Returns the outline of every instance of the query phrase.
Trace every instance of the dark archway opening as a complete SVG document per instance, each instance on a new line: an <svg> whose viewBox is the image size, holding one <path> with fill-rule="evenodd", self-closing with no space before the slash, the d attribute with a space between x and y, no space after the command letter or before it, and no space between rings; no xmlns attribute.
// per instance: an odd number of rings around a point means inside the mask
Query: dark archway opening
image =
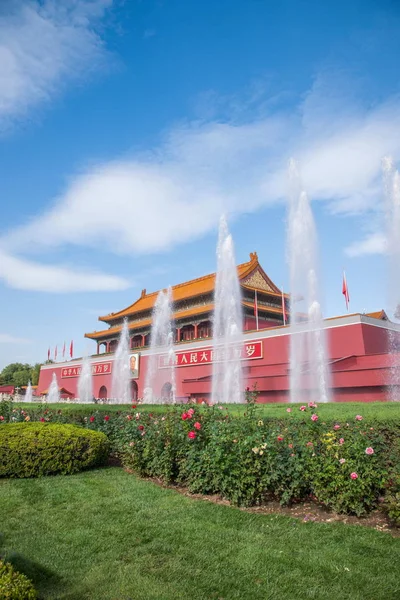
<svg viewBox="0 0 400 600"><path fill-rule="evenodd" d="M137 401L138 397L138 386L136 381L132 380L131 383L131 397L132 401Z"/></svg>
<svg viewBox="0 0 400 600"><path fill-rule="evenodd" d="M107 387L103 385L102 385L99 390L99 398L102 399L106 399L107 397Z"/></svg>

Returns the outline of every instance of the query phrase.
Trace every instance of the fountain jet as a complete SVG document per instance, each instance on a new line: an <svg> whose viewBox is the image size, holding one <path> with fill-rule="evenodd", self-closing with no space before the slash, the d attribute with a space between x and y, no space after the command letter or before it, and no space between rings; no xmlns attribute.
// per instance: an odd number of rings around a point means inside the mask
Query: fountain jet
<svg viewBox="0 0 400 600"><path fill-rule="evenodd" d="M400 255L400 176L399 171L395 169L392 157L385 157L382 162L382 166L386 201L386 229L388 264L388 307L393 316L396 320L400 319L400 279L398 274ZM390 356L390 361L391 369L388 384L388 396L391 401L399 401L400 379L400 372L399 333L394 331L390 330L388 336L388 349Z"/></svg>
<svg viewBox="0 0 400 600"><path fill-rule="evenodd" d="M175 371L176 359L174 347L174 339L172 301L172 290L169 286L166 291L161 290L158 295L153 309L152 324L150 340L150 351L147 369L144 396L145 403L176 403L176 376ZM162 363L162 368L160 368L160 360Z"/></svg>
<svg viewBox="0 0 400 600"><path fill-rule="evenodd" d="M220 220L217 250L217 267L214 298L213 340L212 387L212 403L240 403L245 401L242 380L242 367L241 354L243 346L243 324L241 294L236 265L233 240L229 232L226 220L223 215Z"/></svg>
<svg viewBox="0 0 400 600"><path fill-rule="evenodd" d="M120 404L126 404L131 402L131 376L129 359L130 345L129 331L127 319L124 319L119 341L115 355L112 380L112 396L115 403Z"/></svg>
<svg viewBox="0 0 400 600"><path fill-rule="evenodd" d="M89 357L85 355L82 362L81 370L78 382L78 391L79 401L82 403L88 403L92 402L93 398L93 389L92 372L91 363Z"/></svg>
<svg viewBox="0 0 400 600"><path fill-rule="evenodd" d="M25 402L32 402L33 400L33 395L31 381L29 380L25 395Z"/></svg>
<svg viewBox="0 0 400 600"><path fill-rule="evenodd" d="M289 263L291 295L290 344L290 402L300 402L305 391L314 400L327 403L330 399L330 375L327 363L325 332L323 322L318 281L318 239L314 220L307 194L302 190L300 177L295 162L291 160L289 169L290 185L290 199L288 215L287 244L287 258Z"/></svg>
<svg viewBox="0 0 400 600"><path fill-rule="evenodd" d="M52 380L48 391L47 402L50 403L59 403L60 401L60 396L58 383L56 374L53 371Z"/></svg>

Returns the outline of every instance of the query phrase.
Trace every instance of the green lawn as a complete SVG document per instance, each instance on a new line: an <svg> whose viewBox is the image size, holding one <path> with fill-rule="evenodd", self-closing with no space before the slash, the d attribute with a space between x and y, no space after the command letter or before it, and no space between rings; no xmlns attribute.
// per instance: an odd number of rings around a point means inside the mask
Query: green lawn
<svg viewBox="0 0 400 600"><path fill-rule="evenodd" d="M288 517L250 514L239 510L185 497L172 490L163 489L147 481L140 480L118 468L107 468L71 476L61 476L30 480L0 480L0 494L2 545L18 569L33 579L43 599L74 600L94 599L115 600L298 600L312 599L337 600L394 600L400 598L400 539L363 527L340 524L305 523Z"/></svg>
<svg viewBox="0 0 400 600"><path fill-rule="evenodd" d="M355 414L360 414L365 418L376 418L381 420L392 419L400 419L400 402L379 402L373 403L353 402L345 403L330 403L318 405L317 413L322 417L341 420L346 419L354 419ZM131 405L90 405L69 403L49 404L48 407L52 410L61 410L66 413L71 412L76 413L82 411L87 415L91 406L93 411L99 411L110 414L119 411L132 411ZM301 418L305 415L299 410L300 404L289 404L275 403L273 404L263 404L257 405L260 416L269 417L288 417L287 408L292 408L291 415ZM137 410L157 413L166 411L168 407L161 405L138 405ZM246 411L247 405L225 405L231 414L241 414ZM35 403L21 403L16 405L26 410L30 407L37 408L43 405ZM184 411L185 404L181 407ZM198 409L202 409L199 405Z"/></svg>

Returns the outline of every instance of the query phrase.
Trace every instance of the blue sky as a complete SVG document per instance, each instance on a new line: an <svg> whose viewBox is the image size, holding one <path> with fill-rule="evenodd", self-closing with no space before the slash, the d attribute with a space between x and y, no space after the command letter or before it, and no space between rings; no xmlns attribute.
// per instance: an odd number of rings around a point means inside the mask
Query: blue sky
<svg viewBox="0 0 400 600"><path fill-rule="evenodd" d="M244 262L255 249L269 277L289 292L285 248L287 165L291 156L297 158L318 226L326 316L341 314L346 310L341 290L342 268L346 269L352 311L375 310L387 306L387 288L381 159L388 154L400 165L400 8L397 0L308 1L302 0L164 0L63 0L3 0L0 9L0 177L2 220L0 239L0 367L14 360L31 362L45 360L48 348L74 339L76 354L95 349L82 335L101 327L96 316L123 308L135 300L143 287L151 291L214 271L216 232L220 212L228 213L238 262Z"/></svg>

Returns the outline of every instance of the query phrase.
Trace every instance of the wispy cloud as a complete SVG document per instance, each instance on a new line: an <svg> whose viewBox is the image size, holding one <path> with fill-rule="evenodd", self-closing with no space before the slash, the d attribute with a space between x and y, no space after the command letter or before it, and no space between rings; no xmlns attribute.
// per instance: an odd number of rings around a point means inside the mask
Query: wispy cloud
<svg viewBox="0 0 400 600"><path fill-rule="evenodd" d="M6 0L2 2L0 20L0 131L8 127L15 119L26 115L30 109L48 101L63 88L66 82L85 75L104 64L108 56L96 27L108 7L112 5L112 0L41 0Z"/></svg>
<svg viewBox="0 0 400 600"><path fill-rule="evenodd" d="M20 252L34 244L36 248L60 247L65 246L98 247L119 254L139 254L159 252L202 236L214 228L222 210L233 217L258 210L262 206L282 201L286 198L286 172L288 159L294 154L301 166L304 183L312 199L325 201L330 211L346 215L363 215L376 212L381 199L381 157L386 154L400 158L400 103L397 97L371 108L348 101L336 91L334 99L329 96L329 89L317 81L307 96L289 113L284 111L265 114L255 120L246 115L246 119L201 121L177 124L167 134L160 145L146 156L136 156L110 161L76 176L50 210L33 221L12 231L2 240L9 251ZM378 252L381 244L378 237L369 243L369 252ZM356 255L358 249L354 246L351 255Z"/></svg>
<svg viewBox="0 0 400 600"><path fill-rule="evenodd" d="M364 239L356 241L351 244L345 249L345 253L351 257L358 257L367 255L380 254L384 254L387 250L387 242L386 238L384 234L380 232L375 232L377 233L372 233L366 236Z"/></svg>
<svg viewBox="0 0 400 600"><path fill-rule="evenodd" d="M130 287L130 283L125 279L111 275L93 272L82 271L58 265L57 266L38 263L13 256L0 250L0 279L8 286L14 289L56 293L70 293L88 291L108 291L123 290Z"/></svg>
<svg viewBox="0 0 400 600"><path fill-rule="evenodd" d="M27 339L25 338L21 338L5 333L0 333L0 344L27 344L32 343L32 340Z"/></svg>

